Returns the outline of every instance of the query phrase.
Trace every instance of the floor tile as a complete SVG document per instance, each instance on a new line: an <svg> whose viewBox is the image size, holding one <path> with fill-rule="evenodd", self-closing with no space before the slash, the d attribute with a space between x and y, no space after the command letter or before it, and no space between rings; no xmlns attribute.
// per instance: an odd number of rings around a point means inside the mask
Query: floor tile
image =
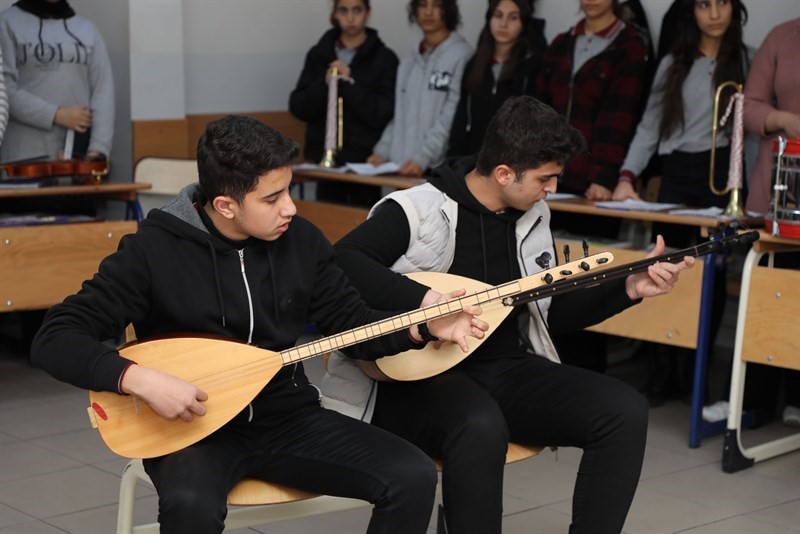
<svg viewBox="0 0 800 534"><path fill-rule="evenodd" d="M656 490L662 493L704 504L710 508L724 511L726 517L741 513L760 509L785 502L790 499L800 498L800 486L784 480L763 476L748 470L732 474L724 473L717 464L701 467L642 481L639 487Z"/></svg>
<svg viewBox="0 0 800 534"><path fill-rule="evenodd" d="M746 517L771 525L788 529L794 529L795 532L800 532L800 500L794 500L788 502L749 513Z"/></svg>
<svg viewBox="0 0 800 534"><path fill-rule="evenodd" d="M736 517L686 530L683 534L789 534L797 534L797 528L791 530L777 527L745 517Z"/></svg>
<svg viewBox="0 0 800 534"><path fill-rule="evenodd" d="M37 518L42 519L117 503L121 478L89 466L84 466L18 480L3 483L3 503L22 512Z"/></svg>
<svg viewBox="0 0 800 534"><path fill-rule="evenodd" d="M0 534L64 534L66 531L47 524L40 521L27 523L7 528L0 528Z"/></svg>
<svg viewBox="0 0 800 534"><path fill-rule="evenodd" d="M5 528L35 521L34 517L28 515L18 511L3 504L0 504L0 528Z"/></svg>
<svg viewBox="0 0 800 534"><path fill-rule="evenodd" d="M89 428L72 431L41 438L31 439L29 443L58 452L68 457L85 464L96 464L110 461L119 458L116 454L111 451L104 443L97 430Z"/></svg>
<svg viewBox="0 0 800 534"><path fill-rule="evenodd" d="M0 500L4 500L3 495L3 483L13 480L54 472L82 465L82 463L55 452L28 442L18 441L2 445L2 453L0 457Z"/></svg>

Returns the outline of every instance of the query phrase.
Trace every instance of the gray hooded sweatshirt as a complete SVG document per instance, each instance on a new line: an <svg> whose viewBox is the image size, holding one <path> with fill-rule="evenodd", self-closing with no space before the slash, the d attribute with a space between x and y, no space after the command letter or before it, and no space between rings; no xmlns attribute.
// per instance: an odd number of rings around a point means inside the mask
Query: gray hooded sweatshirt
<svg viewBox="0 0 800 534"><path fill-rule="evenodd" d="M114 89L111 65L103 39L93 23L77 15L64 19L42 19L13 5L0 14L0 43L3 53L3 72L10 109L10 118L0 151L0 161L4 162L39 156L57 159L64 146L66 129L53 123L58 108L79 105L87 105L93 115L88 151L94 150L108 156L111 149L114 120Z"/></svg>
<svg viewBox="0 0 800 534"><path fill-rule="evenodd" d="M472 53L472 47L458 34L452 31L449 36L431 51L421 54L418 47L401 61L398 69L396 86L394 118L386 127L373 152L400 165L410 159L416 161L423 169L435 167L444 159L447 149L450 130L460 96L461 80L465 65Z"/></svg>

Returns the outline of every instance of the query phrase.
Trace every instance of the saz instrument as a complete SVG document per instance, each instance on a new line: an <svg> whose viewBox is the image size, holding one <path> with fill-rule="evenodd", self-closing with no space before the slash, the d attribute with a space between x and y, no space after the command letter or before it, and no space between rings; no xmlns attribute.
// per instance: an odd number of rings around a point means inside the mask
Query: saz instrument
<svg viewBox="0 0 800 534"><path fill-rule="evenodd" d="M370 361L355 360L360 369L371 378L382 381L412 381L431 377L450 369L462 361L481 345L496 329L503 320L511 313L513 306L583 288L595 286L601 283L644 271L650 266L658 262L680 263L686 256L698 257L714 252L720 252L736 245L749 244L758 239L759 233L754 231L715 240L711 240L696 246L659 256L605 269L596 273L586 273L575 276L572 272L583 272L595 268L589 263L583 265L581 260L538 273L533 277L541 277L542 282L535 289L511 296L483 300L479 302L482 310L481 319L489 323L489 328L482 339L470 339L469 353L464 353L456 343L444 343L439 348L429 345L421 350L412 350ZM499 291L507 285L513 286L516 282L494 287L479 281L446 273L430 272L416 272L405 275L442 293L465 287L468 293ZM556 271L567 280L545 280Z"/></svg>
<svg viewBox="0 0 800 534"><path fill-rule="evenodd" d="M458 298L395 316L279 352L270 351L240 342L199 336L167 338L132 343L121 348L120 354L136 363L176 376L207 392L206 415L194 417L191 422L164 419L134 395L89 391L89 418L108 447L121 456L132 458L150 458L172 453L205 438L231 420L246 407L282 367L323 354L408 328L412 325L458 313L467 305L485 306L498 301L509 310L515 305L585 287L644 270L650 265L659 261L679 262L687 255L697 256L720 250L729 245L754 241L759 236L756 231L718 241L713 241L675 253L628 264L615 269L598 270L597 274L588 272L613 261L613 256L607 252L590 256L501 285L484 287ZM461 354L458 361L451 361L450 367L467 357L455 344L447 343L440 349L410 351L397 356L421 360L437 360L449 344ZM389 361L396 356L377 359L376 366L386 378L392 379ZM405 380L424 378L445 370L437 362L415 378L404 373ZM460 278L459 283L469 279Z"/></svg>

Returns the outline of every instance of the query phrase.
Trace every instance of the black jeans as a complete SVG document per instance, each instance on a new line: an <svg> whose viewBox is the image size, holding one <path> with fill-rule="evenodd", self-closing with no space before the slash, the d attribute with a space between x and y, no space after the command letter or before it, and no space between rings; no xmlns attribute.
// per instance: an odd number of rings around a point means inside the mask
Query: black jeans
<svg viewBox="0 0 800 534"><path fill-rule="evenodd" d="M379 385L374 423L413 442L429 454L443 459L443 495L448 534L501 533L504 464L508 440L529 445L578 447L584 450L574 491L571 533L607 534L621 531L638 483L646 442L648 407L643 397L625 384L611 377L571 366L555 364L543 358L522 355L513 358L464 364L430 379L407 383L383 383Z"/></svg>
<svg viewBox="0 0 800 534"><path fill-rule="evenodd" d="M144 466L156 486L159 496L159 521L162 533L217 533L222 531L227 510L226 497L229 490L243 477L249 476L317 493L362 499L375 504L367 532L371 534L398 533L423 533L427 530L434 501L437 476L433 461L417 448L383 430L320 407L310 407L280 422L273 420L269 426L255 423L230 423L204 440L173 454L145 461Z"/></svg>

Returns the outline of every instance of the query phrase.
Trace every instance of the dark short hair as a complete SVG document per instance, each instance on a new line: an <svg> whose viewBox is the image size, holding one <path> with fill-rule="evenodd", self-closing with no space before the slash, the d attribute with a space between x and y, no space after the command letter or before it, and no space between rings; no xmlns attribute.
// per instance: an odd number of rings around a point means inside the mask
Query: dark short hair
<svg viewBox="0 0 800 534"><path fill-rule="evenodd" d="M530 96L520 96L507 99L490 121L477 160L476 169L482 176L489 176L498 165L506 165L513 169L518 178L527 170L534 169L551 162L565 164L576 154L586 150L586 143L581 133L551 107Z"/></svg>
<svg viewBox="0 0 800 534"><path fill-rule="evenodd" d="M440 0L442 4L443 14L445 25L449 31L453 31L458 27L461 22L461 17L458 5L457 4L457 0ZM409 22L415 23L417 19L416 12L421 0L410 0L408 6L408 12Z"/></svg>
<svg viewBox="0 0 800 534"><path fill-rule="evenodd" d="M208 200L212 200L218 196L229 196L238 202L242 201L247 193L255 189L261 176L279 168L288 166L299 156L299 148L297 144L273 128L256 119L242 116L228 115L208 124L198 143L197 156L199 183Z"/></svg>
<svg viewBox="0 0 800 534"><path fill-rule="evenodd" d="M338 27L338 22L335 17L336 11L338 7L340 0L333 0L333 4L332 9L329 20L330 20L332 26ZM367 12L371 12L370 0L361 0L367 11Z"/></svg>

